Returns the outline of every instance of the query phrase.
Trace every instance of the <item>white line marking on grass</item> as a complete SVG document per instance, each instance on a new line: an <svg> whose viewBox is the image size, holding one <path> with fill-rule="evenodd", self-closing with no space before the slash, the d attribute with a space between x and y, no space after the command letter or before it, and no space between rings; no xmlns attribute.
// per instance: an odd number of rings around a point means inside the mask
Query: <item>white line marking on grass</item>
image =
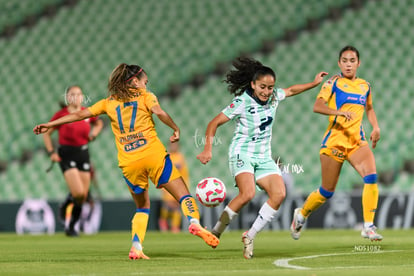
<svg viewBox="0 0 414 276"><path fill-rule="evenodd" d="M309 259L322 257L335 256L349 255L362 254L376 254L385 253L400 252L404 250L390 250L388 251L364 252L342 253L321 254L317 255L306 256L290 258L278 259L273 262L274 265L281 267L299 270L316 269L320 269L317 267L313 268L309 267L294 265L289 264L290 261L292 261L304 259ZM328 267L331 269L342 269L357 268L368 267L366 266L354 266L346 267L340 266L342 267Z"/></svg>

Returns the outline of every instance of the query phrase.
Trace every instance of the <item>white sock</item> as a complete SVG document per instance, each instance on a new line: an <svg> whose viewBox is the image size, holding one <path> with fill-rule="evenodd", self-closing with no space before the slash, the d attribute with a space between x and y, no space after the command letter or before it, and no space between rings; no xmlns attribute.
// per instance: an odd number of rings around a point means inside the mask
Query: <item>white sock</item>
<svg viewBox="0 0 414 276"><path fill-rule="evenodd" d="M373 225L373 222L364 222L364 229L366 229Z"/></svg>
<svg viewBox="0 0 414 276"><path fill-rule="evenodd" d="M214 227L213 230L213 232L218 234L221 235L232 220L236 215L237 217L237 213L232 210L227 206L226 206L221 215L218 221Z"/></svg>
<svg viewBox="0 0 414 276"><path fill-rule="evenodd" d="M247 235L249 238L254 239L258 232L260 232L266 225L266 224L272 220L277 212L278 211L274 209L266 202L265 202L260 209L257 217L250 229L248 230Z"/></svg>
<svg viewBox="0 0 414 276"><path fill-rule="evenodd" d="M142 250L142 246L139 242L135 241L132 243L133 248L134 247L138 250Z"/></svg>
<svg viewBox="0 0 414 276"><path fill-rule="evenodd" d="M200 224L199 220L195 218L191 218L190 221L190 225L191 223Z"/></svg>

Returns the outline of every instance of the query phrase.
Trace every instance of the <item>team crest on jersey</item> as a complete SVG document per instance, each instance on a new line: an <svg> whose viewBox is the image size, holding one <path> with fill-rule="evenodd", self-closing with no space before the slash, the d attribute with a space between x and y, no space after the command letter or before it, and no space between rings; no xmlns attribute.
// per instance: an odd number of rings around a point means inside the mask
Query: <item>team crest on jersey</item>
<svg viewBox="0 0 414 276"><path fill-rule="evenodd" d="M366 84L362 84L361 83L360 88L362 91L366 91L368 88Z"/></svg>
<svg viewBox="0 0 414 276"><path fill-rule="evenodd" d="M239 169L240 168L244 166L244 161L240 159L238 159L236 165Z"/></svg>

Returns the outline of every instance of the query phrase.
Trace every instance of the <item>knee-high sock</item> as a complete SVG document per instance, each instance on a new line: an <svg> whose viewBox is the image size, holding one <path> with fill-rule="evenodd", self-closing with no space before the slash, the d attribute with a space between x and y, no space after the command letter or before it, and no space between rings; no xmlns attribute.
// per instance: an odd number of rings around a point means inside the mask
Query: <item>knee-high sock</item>
<svg viewBox="0 0 414 276"><path fill-rule="evenodd" d="M364 177L364 182L365 182L362 195L362 202L363 212L364 224L368 224L372 225L374 221L375 213L377 208L379 192L378 190L378 186L376 182L377 180L377 176L376 174L372 174Z"/></svg>
<svg viewBox="0 0 414 276"><path fill-rule="evenodd" d="M213 233L215 233L219 235L221 235L232 220L237 214L237 213L232 210L227 206L226 206L221 215L219 219L213 229Z"/></svg>
<svg viewBox="0 0 414 276"><path fill-rule="evenodd" d="M329 192L321 187L319 189L309 194L302 208L301 214L302 214L304 218L308 218L310 214L317 209L326 202L326 200L333 196L333 192Z"/></svg>
<svg viewBox="0 0 414 276"><path fill-rule="evenodd" d="M259 232L271 221L272 221L277 212L278 211L274 209L266 202L265 202L260 209L257 217L252 226L248 231L247 235L252 239L254 239L258 232Z"/></svg>
<svg viewBox="0 0 414 276"><path fill-rule="evenodd" d="M66 209L67 206L75 200L73 198L71 194L72 193L68 193L68 194L65 200L61 205L61 208Z"/></svg>
<svg viewBox="0 0 414 276"><path fill-rule="evenodd" d="M82 203L77 203L79 202L74 201L72 210L71 215L71 217L69 225L69 229L73 229L76 223L79 219L81 214L82 208Z"/></svg>
<svg viewBox="0 0 414 276"><path fill-rule="evenodd" d="M195 200L194 199L191 195L187 195L182 197L179 201L180 205L181 205L181 209L185 217L188 219L189 223L199 223L200 217L199 210Z"/></svg>
<svg viewBox="0 0 414 276"><path fill-rule="evenodd" d="M137 242L140 244L142 244L145 238L149 217L149 213L150 209L148 208L137 208L134 216L132 220L132 243Z"/></svg>

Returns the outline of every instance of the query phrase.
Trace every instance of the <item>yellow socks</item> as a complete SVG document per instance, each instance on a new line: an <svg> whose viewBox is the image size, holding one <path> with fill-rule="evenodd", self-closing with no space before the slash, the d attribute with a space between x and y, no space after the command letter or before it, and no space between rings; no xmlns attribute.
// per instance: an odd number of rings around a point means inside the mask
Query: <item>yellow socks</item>
<svg viewBox="0 0 414 276"><path fill-rule="evenodd" d="M144 240L147 228L149 217L149 212L150 210L145 208L139 209L141 208L137 208L134 216L132 220L132 241L134 242L138 242L142 244Z"/></svg>
<svg viewBox="0 0 414 276"><path fill-rule="evenodd" d="M372 225L374 221L375 213L377 208L379 191L378 189L378 185L376 183L377 179L377 175L375 174L371 174L364 177L364 186L362 196L362 202L363 212L364 224L368 224Z"/></svg>
<svg viewBox="0 0 414 276"><path fill-rule="evenodd" d="M188 220L191 223L199 223L200 216L199 213L198 207L194 199L191 195L187 195L182 197L179 201L180 205L181 205L181 209L184 215Z"/></svg>
<svg viewBox="0 0 414 276"><path fill-rule="evenodd" d="M333 196L334 192L330 192L320 187L319 189L309 194L302 208L301 213L302 214L304 218L306 218L314 211L327 201L326 200Z"/></svg>

